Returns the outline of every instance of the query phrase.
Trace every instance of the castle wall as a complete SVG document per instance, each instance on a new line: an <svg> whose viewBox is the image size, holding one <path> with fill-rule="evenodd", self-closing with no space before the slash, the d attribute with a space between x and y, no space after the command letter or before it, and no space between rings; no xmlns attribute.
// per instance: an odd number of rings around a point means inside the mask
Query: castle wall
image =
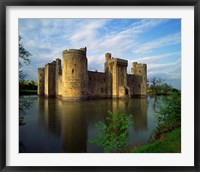
<svg viewBox="0 0 200 172"><path fill-rule="evenodd" d="M129 88L130 93L130 97L134 97L134 76L131 74L127 74L127 84L130 89Z"/></svg>
<svg viewBox="0 0 200 172"><path fill-rule="evenodd" d="M109 64L111 60L111 55L110 53L106 53L105 56L104 71L105 71L106 79L105 77L106 81L106 91L108 92L106 92L108 97L112 97L112 73L110 64Z"/></svg>
<svg viewBox="0 0 200 172"><path fill-rule="evenodd" d="M106 78L106 74L104 73L89 71L88 72L88 95L89 97L87 98L105 98L112 97L107 94L108 91Z"/></svg>
<svg viewBox="0 0 200 172"><path fill-rule="evenodd" d="M45 69L43 68L38 68L38 95L40 96L44 96L44 87L45 81L44 83L45 73Z"/></svg>
<svg viewBox="0 0 200 172"><path fill-rule="evenodd" d="M61 60L57 58L56 60L55 73L55 95L56 97L59 96L59 84L61 83L59 83L61 72Z"/></svg>
<svg viewBox="0 0 200 172"><path fill-rule="evenodd" d="M88 81L87 64L86 51L86 47L85 49L81 49L77 50L72 49L63 51L63 55L62 72L62 98L67 100L70 99L83 99L87 98L87 91Z"/></svg>
<svg viewBox="0 0 200 172"><path fill-rule="evenodd" d="M49 65L51 64L46 64L45 67L45 83L44 92L45 96L48 96L49 88L48 84L49 86Z"/></svg>
<svg viewBox="0 0 200 172"><path fill-rule="evenodd" d="M58 86L58 88L57 97L61 97L62 95L63 90L62 89L62 75L59 75L57 82Z"/></svg>
<svg viewBox="0 0 200 172"><path fill-rule="evenodd" d="M51 63L49 63L46 65L45 66L45 86L44 88L45 92L45 96L48 97L54 97L55 95L55 69L56 63L55 61Z"/></svg>
<svg viewBox="0 0 200 172"><path fill-rule="evenodd" d="M118 90L118 69L116 65L116 63L115 65L113 61L111 64L110 62L111 66L112 80L112 97L116 98L116 96L117 98L119 93Z"/></svg>

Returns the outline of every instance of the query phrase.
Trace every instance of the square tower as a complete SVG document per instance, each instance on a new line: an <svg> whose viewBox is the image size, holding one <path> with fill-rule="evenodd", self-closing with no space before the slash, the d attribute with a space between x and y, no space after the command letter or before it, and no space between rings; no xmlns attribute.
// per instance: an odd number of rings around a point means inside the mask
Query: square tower
<svg viewBox="0 0 200 172"><path fill-rule="evenodd" d="M112 93L112 97L114 98L118 98L129 97L130 93L129 88L127 84L127 71L128 61L126 60L121 59L117 58L106 58L107 62L107 65L104 66L108 68L104 68L108 70L107 71L111 73L111 77L112 77L111 81Z"/></svg>
<svg viewBox="0 0 200 172"><path fill-rule="evenodd" d="M133 95L136 97L145 97L147 92L147 66L146 64L136 63L138 62L133 62L132 64L131 73L133 76L133 84L134 82L133 89Z"/></svg>

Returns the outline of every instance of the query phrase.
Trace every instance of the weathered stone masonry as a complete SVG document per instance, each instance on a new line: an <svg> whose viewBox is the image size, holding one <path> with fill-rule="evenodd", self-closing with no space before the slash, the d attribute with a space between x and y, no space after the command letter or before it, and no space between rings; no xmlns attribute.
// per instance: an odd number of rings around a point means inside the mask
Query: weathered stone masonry
<svg viewBox="0 0 200 172"><path fill-rule="evenodd" d="M38 96L55 97L60 97L64 100L80 100L87 99L110 98L117 98L140 97L146 97L147 85L147 64L141 64L136 62L132 63L131 74L127 74L128 61L121 59L117 58L113 58L110 53L106 53L105 56L104 73L95 71L88 71L88 66L86 54L88 50L85 48L78 49L71 49L63 51L62 66L61 65L61 60L57 59L51 63L46 64L44 68L38 68Z"/></svg>

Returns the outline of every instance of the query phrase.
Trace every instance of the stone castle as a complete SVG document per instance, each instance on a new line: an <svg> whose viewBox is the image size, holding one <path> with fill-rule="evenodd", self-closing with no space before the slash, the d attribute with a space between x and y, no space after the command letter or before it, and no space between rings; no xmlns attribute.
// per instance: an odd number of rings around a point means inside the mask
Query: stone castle
<svg viewBox="0 0 200 172"><path fill-rule="evenodd" d="M110 53L105 53L105 61L104 68L105 72L88 71L88 64L86 55L87 49L85 48L81 48L79 49L74 49L64 50L62 54L62 67L61 64L61 60L57 59L51 63L46 64L44 68L38 68L38 95L48 97L60 97L64 100L81 100L88 99L111 98L116 98L139 97L146 97L147 87L147 64L140 64L136 62L132 62L131 74L127 74L128 61L121 59L117 58L113 58Z"/></svg>

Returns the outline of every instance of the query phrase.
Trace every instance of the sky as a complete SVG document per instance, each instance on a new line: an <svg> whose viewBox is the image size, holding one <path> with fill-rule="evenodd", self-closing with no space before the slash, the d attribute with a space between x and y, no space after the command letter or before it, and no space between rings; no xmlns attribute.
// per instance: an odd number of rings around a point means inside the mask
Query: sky
<svg viewBox="0 0 200 172"><path fill-rule="evenodd" d="M23 71L28 74L27 80L37 81L37 69L40 67L44 67L46 63L49 63L58 58L62 59L62 51L68 49L77 49L87 47L88 70L95 71L104 72L105 53L110 52L112 57L124 59L128 60L127 72L131 74L131 66L132 62L145 63L147 64L147 77L149 81L154 77L160 78L175 88L181 89L181 19L19 19L19 35L22 36L22 42L26 50L28 50L32 55L30 58L30 65L23 65Z"/></svg>

